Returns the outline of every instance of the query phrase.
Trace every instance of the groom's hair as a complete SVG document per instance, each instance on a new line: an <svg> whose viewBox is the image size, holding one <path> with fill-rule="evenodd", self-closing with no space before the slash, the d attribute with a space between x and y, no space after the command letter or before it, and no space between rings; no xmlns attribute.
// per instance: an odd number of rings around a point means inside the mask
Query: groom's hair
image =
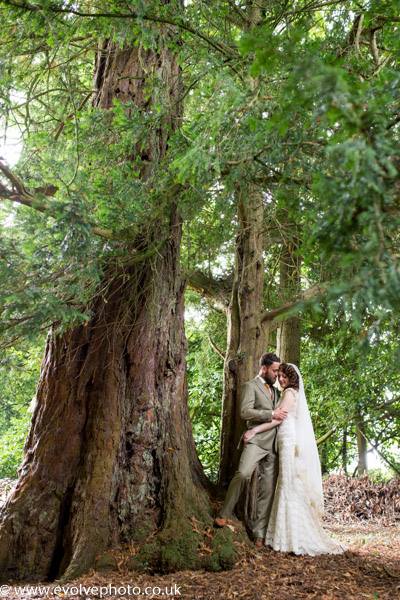
<svg viewBox="0 0 400 600"><path fill-rule="evenodd" d="M281 362L279 357L276 354L272 353L264 353L260 358L260 359L259 363L260 367L265 366L269 366L275 362Z"/></svg>

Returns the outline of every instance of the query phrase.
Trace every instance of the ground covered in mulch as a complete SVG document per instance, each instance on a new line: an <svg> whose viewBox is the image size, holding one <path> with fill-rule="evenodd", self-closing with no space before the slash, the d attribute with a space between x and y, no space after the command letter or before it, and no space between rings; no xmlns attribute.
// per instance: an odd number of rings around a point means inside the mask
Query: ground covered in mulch
<svg viewBox="0 0 400 600"><path fill-rule="evenodd" d="M369 521L378 521L383 525L400 524L400 478L395 478L385 483L375 483L366 475L360 478L353 478L342 475L332 475L323 482L324 489L325 511L328 522L347 523Z"/></svg>
<svg viewBox="0 0 400 600"><path fill-rule="evenodd" d="M167 575L153 575L133 572L126 569L127 555L118 554L118 570L100 573L92 570L86 576L69 583L69 588L46 596L76 599L100 597L100 591L87 593L82 586L103 586L102 597L129 598L140 595L152 598L159 598L166 595L196 600L236 599L255 600L339 599L400 599L400 581L399 480L376 486L366 478L359 480L352 480L339 476L334 476L325 482L326 511L325 528L349 548L345 554L337 556L299 557L274 552L266 547L259 549L245 543L236 542L237 560L233 569L224 572L182 571ZM14 600L18 598L45 598L46 592L19 591L11 587L4 596ZM144 593L145 586L158 587L153 594ZM135 548L131 545L130 552L135 553Z"/></svg>

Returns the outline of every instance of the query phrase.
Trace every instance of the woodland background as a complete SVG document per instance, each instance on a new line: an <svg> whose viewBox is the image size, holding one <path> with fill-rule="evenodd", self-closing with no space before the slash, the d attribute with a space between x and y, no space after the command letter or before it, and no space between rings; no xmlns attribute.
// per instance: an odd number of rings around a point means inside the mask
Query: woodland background
<svg viewBox="0 0 400 600"><path fill-rule="evenodd" d="M239 386L256 373L259 354L269 350L300 366L318 440L323 473L366 474L372 449L380 467L370 474L379 482L399 475L400 394L400 272L399 97L400 3L396 0L333 1L309 0L121 1L1 1L2 39L0 43L0 123L5 139L19 138L22 152L14 165L4 150L0 162L0 478L29 477L29 460L41 465L50 459L39 448L57 448L57 433L82 410L100 400L93 422L103 433L111 422L121 419L121 431L111 434L125 446L103 481L119 472L126 489L139 484L124 478L135 469L126 465L140 445L167 455L174 435L194 436L195 450L187 451L191 465L183 470L182 481L202 481L209 494L227 484L237 463L236 445L243 426L238 414ZM25 576L77 574L74 545L61 551L56 541L47 563L38 568L37 557L30 557L17 572ZM164 489L162 472L173 473L175 465L156 467L149 454L140 484L155 494ZM75 480L66 489L54 482L62 508L56 527L74 527L65 515L64 495L80 489ZM80 466L92 417L82 418ZM90 350L73 366L67 350L84 346ZM169 492L155 503L165 517ZM68 412L57 414L66 389ZM170 406L183 406L189 405L169 420ZM115 413L106 403L114 395L119 403ZM142 412L126 418L133 401ZM165 571L181 562L164 558ZM25 506L18 514L24 520L33 508ZM16 557L22 540L8 546ZM107 547L111 538L105 534L99 547ZM73 391L71 380L85 381ZM105 334L95 337L105 322Z"/></svg>

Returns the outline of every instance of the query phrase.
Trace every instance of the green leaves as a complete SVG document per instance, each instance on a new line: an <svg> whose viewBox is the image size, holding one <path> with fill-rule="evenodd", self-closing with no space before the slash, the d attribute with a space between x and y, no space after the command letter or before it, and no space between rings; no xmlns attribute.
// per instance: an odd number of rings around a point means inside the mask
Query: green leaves
<svg viewBox="0 0 400 600"><path fill-rule="evenodd" d="M193 313L197 318L192 320L189 315L186 321L186 330L188 341L187 367L189 394L189 409L193 427L193 432L198 454L204 468L211 480L216 481L218 476L219 462L219 445L221 421L220 416L220 409L222 394L222 374L223 360L212 350L209 335L223 347L225 333L220 318L210 315L199 328L198 318L201 312L197 307Z"/></svg>
<svg viewBox="0 0 400 600"><path fill-rule="evenodd" d="M8 477L15 478L23 456L23 448L32 415L29 406L35 393L40 367L44 342L43 336L38 336L32 344L22 343L19 349L13 348L0 354L0 478Z"/></svg>
<svg viewBox="0 0 400 600"><path fill-rule="evenodd" d="M308 398L318 438L329 430L333 422L336 426L336 432L324 443L322 454L327 470L343 465L343 455L350 464L357 455L355 428L357 410L363 414L367 438L377 441L381 450L390 455L399 433L398 393L399 379L397 369L399 350L398 330L394 331L384 320L375 328L369 327L370 316L366 314L358 323L353 320L352 307L340 302L337 311L327 319L326 315L318 319L315 314L307 316L305 322L305 333L302 350L302 372L308 387ZM388 411L383 419L385 403ZM394 463L399 458L394 456Z"/></svg>

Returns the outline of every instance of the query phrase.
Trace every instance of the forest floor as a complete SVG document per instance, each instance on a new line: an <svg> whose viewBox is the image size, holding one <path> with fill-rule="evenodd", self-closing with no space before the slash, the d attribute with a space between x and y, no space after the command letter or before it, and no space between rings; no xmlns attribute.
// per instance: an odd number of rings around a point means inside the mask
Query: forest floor
<svg viewBox="0 0 400 600"><path fill-rule="evenodd" d="M371 489L382 506L388 495L388 487L372 486L367 482L347 483L343 480L333 480L329 490L325 486L325 494L328 498L327 515L324 526L331 535L346 545L348 549L343 555L326 555L315 557L301 557L275 552L266 547L259 549L246 543L235 542L237 551L237 560L233 569L224 572L192 571L187 570L165 575L153 575L130 571L124 567L129 557L121 554L117 555L119 570L100 572L92 570L86 575L64 585L64 589L50 591L57 584L19 582L5 590L0 587L0 597L16 600L32 598L66 598L77 600L89 598L131 598L139 595L155 599L166 595L191 600L288 600L307 599L330 600L349 599L394 600L400 597L400 530L397 515L397 493L395 502L390 503L391 508L396 505L396 515L391 509L380 516L361 519L350 516L348 507L356 507L355 496L361 506L375 506L371 500L366 500L363 494L368 492L371 499ZM352 485L352 490L340 497L338 490L345 486ZM151 595L143 590L148 586L154 589ZM336 513L331 510L335 505Z"/></svg>
<svg viewBox="0 0 400 600"><path fill-rule="evenodd" d="M48 586L48 583L17 583L19 587L24 585L31 586L31 590L19 591L16 586L10 589L5 597L14 600L33 598L67 598L71 599L100 598L100 593L86 593L82 586L88 587L103 586L103 598L134 598L132 587L140 588L143 596L145 586L158 587L151 596L146 594L146 598L160 598L175 590L175 597L196 600L242 599L247 600L278 600L317 599L321 600L346 599L395 599L400 597L400 532L398 526L383 526L378 523L377 524L326 525L327 530L349 547L345 554L337 556L299 557L274 552L266 548L258 549L244 545L238 549L238 559L233 570L216 573L204 571L182 571L167 575L149 575L121 570L102 573L91 571L88 575L70 582L63 591L54 594L39 590L39 586ZM129 596L128 584L132 588Z"/></svg>

